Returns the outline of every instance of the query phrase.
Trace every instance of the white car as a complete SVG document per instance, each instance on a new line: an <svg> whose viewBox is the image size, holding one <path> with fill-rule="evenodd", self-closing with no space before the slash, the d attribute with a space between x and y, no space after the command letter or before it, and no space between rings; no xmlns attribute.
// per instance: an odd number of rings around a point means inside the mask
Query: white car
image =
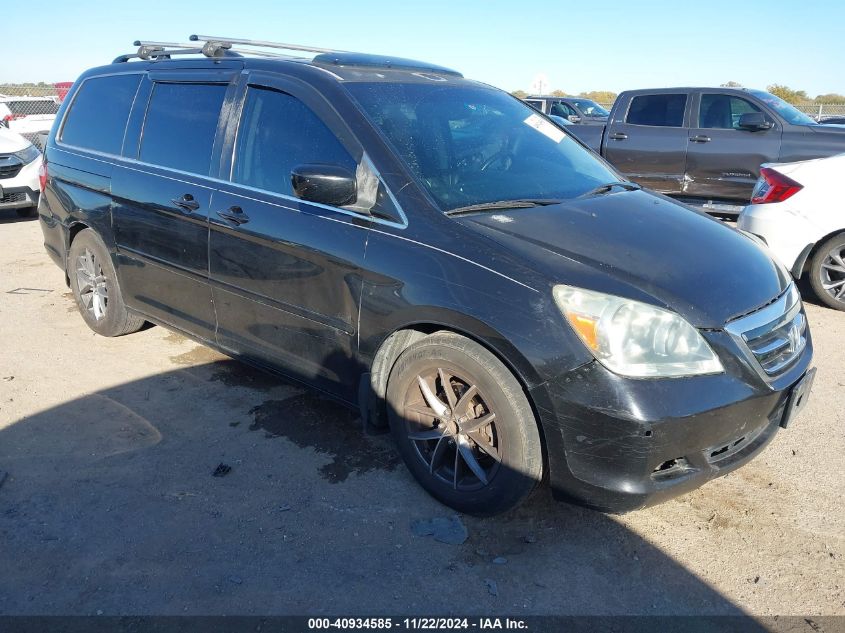
<svg viewBox="0 0 845 633"><path fill-rule="evenodd" d="M49 132L60 106L56 98L50 97L10 96L0 94L0 125L12 131L22 135L29 140L34 142L38 134Z"/></svg>
<svg viewBox="0 0 845 633"><path fill-rule="evenodd" d="M845 172L845 153L829 157L792 163L764 164L761 168L761 175L752 195L752 203L743 210L738 219L738 228L762 239L773 253L791 272L797 280L806 271L813 289L821 301L832 308L845 310L845 200L830 193Z"/></svg>
<svg viewBox="0 0 845 633"><path fill-rule="evenodd" d="M19 215L23 217L35 215L40 191L39 176L41 161L41 154L35 146L19 134L0 127L0 210L15 209Z"/></svg>

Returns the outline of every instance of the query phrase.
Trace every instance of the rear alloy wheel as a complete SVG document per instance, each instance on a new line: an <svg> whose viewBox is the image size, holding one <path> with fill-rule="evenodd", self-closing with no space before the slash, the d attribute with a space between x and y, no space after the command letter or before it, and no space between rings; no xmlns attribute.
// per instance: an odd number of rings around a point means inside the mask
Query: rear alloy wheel
<svg viewBox="0 0 845 633"><path fill-rule="evenodd" d="M498 514L518 505L532 490L542 475L542 461L539 431L530 406L518 382L494 355L476 343L452 333L437 333L415 343L402 353L394 366L388 383L387 398L391 429L405 463L423 487L441 502L459 511L482 516Z"/></svg>
<svg viewBox="0 0 845 633"><path fill-rule="evenodd" d="M139 316L129 313L124 304L111 258L105 245L97 234L90 229L84 229L73 239L68 255L68 274L73 295L78 308L86 323L92 330L104 336L114 337L137 331L143 326L144 320Z"/></svg>
<svg viewBox="0 0 845 633"><path fill-rule="evenodd" d="M88 318L97 321L105 319L108 302L108 289L103 271L102 264L98 257L86 247L76 258L74 266L79 295L84 307L88 314Z"/></svg>
<svg viewBox="0 0 845 633"><path fill-rule="evenodd" d="M811 263L810 278L811 284L817 296L826 305L837 310L845 310L845 232L831 238L819 247Z"/></svg>

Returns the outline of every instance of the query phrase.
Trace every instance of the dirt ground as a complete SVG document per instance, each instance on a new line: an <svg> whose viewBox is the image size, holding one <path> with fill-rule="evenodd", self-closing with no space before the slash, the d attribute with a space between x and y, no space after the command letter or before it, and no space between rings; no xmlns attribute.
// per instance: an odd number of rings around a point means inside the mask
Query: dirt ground
<svg viewBox="0 0 845 633"><path fill-rule="evenodd" d="M396 456L387 436L363 436L357 416L334 403L257 372L157 326L116 340L98 337L85 327L59 271L43 250L39 223L0 213L0 584L0 614L552 614L845 614L845 361L845 314L807 303L819 372L806 413L749 465L690 494L650 509L615 518L551 500L545 491L508 516L485 520L461 517L470 537L461 545L448 545L411 532L412 521L452 515L417 486ZM221 462L232 468L224 477L211 476Z"/></svg>

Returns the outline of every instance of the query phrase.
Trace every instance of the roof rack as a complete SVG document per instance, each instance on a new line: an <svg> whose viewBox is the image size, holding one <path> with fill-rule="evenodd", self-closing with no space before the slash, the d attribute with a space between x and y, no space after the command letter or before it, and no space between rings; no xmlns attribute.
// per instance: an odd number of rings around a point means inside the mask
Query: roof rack
<svg viewBox="0 0 845 633"><path fill-rule="evenodd" d="M146 60L169 59L177 55L203 55L210 58L218 58L252 56L300 60L307 59L307 57L274 51L293 51L313 54L311 61L321 64L384 67L447 74L463 77L460 73L454 70L431 64L412 60L359 53L336 49L269 41L193 34L189 37L190 43L180 43L136 40L134 45L139 47L136 53L122 55L116 58L113 63L125 62L135 58Z"/></svg>
<svg viewBox="0 0 845 633"><path fill-rule="evenodd" d="M231 45L238 42L219 38L211 40L196 40L196 42L203 41L201 46L197 43L182 43L136 40L133 44L139 47L137 52L118 56L113 63L123 63L135 58L145 60L168 59L176 55L203 55L210 58L233 57L240 57L246 55L252 55L261 57L284 58L294 57L270 51L236 48Z"/></svg>
<svg viewBox="0 0 845 633"><path fill-rule="evenodd" d="M288 50L314 53L321 54L344 53L349 53L350 51L339 50L294 44L289 44L269 41L222 37L203 35L191 35L188 39L192 42L201 42L212 43L223 46L224 45L237 45Z"/></svg>
<svg viewBox="0 0 845 633"><path fill-rule="evenodd" d="M266 48L311 53L315 54L311 61L320 64L364 66L392 68L453 75L463 77L458 71L429 63L395 57L366 54L336 49L269 41L222 37L206 35L191 35L188 39L192 42L204 42L204 47L227 47L240 53L253 54L263 54L254 48L244 49L233 49L233 45L249 47ZM304 59L300 56L288 56L288 58Z"/></svg>
<svg viewBox="0 0 845 633"><path fill-rule="evenodd" d="M289 57L289 56L274 52L236 48L232 46L227 42L214 41L205 43L202 48L198 47L197 43L178 43L147 41L136 40L133 45L141 47L159 47L172 49L193 50L199 49L205 55L211 57L219 57L221 52L225 53L227 52L240 55L247 54L265 57Z"/></svg>
<svg viewBox="0 0 845 633"><path fill-rule="evenodd" d="M144 60L160 59L169 59L175 55L201 54L203 52L201 48L195 47L190 48L185 46L175 47L169 47L160 45L146 44L140 44L136 42L139 47L137 52L121 55L114 59L112 63L122 63L127 62L131 59L136 58Z"/></svg>

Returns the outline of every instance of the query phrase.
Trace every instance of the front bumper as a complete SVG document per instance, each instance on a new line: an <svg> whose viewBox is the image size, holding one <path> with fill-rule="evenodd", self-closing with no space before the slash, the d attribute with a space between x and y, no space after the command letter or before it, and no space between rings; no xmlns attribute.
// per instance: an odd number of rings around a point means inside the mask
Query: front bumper
<svg viewBox="0 0 845 633"><path fill-rule="evenodd" d="M558 379L533 388L531 393L541 419L548 456L549 480L555 497L607 512L627 512L655 504L691 490L748 462L768 444L776 433L787 406L790 390L807 371L812 359L812 343L808 340L807 348L793 366L770 385L739 362L720 375L648 380L619 377L594 361Z"/></svg>
<svg viewBox="0 0 845 633"><path fill-rule="evenodd" d="M38 174L41 160L34 160L22 168L13 178L0 178L0 188L2 192L0 196L0 209L16 209L37 206L39 198L39 179Z"/></svg>
<svg viewBox="0 0 845 633"><path fill-rule="evenodd" d="M28 208L38 206L39 192L33 190L28 187L22 187L6 188L0 180L0 187L2 187L2 195L0 195L0 210Z"/></svg>

